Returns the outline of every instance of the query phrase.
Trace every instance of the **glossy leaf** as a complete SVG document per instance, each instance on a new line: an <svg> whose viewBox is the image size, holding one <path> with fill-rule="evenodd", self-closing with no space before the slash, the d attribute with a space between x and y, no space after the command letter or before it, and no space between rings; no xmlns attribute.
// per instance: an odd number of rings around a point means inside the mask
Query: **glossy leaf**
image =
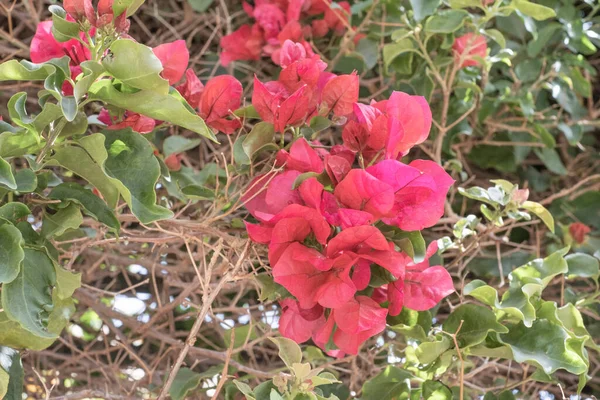
<svg viewBox="0 0 600 400"><path fill-rule="evenodd" d="M529 201L525 201L520 207L533 213L539 217L550 230L554 234L554 219L550 213L545 207L540 204L536 202Z"/></svg>
<svg viewBox="0 0 600 400"><path fill-rule="evenodd" d="M15 190L17 188L17 184L14 176L12 172L12 167L7 161L0 157L0 188L3 187L7 189Z"/></svg>
<svg viewBox="0 0 600 400"><path fill-rule="evenodd" d="M5 346L0 346L0 398L7 400L22 400L23 387L24 381L24 373L20 353L15 350Z"/></svg>
<svg viewBox="0 0 600 400"><path fill-rule="evenodd" d="M24 256L24 252L22 246L24 242L21 233L17 228L10 224L0 225L0 283L8 283L13 281L18 276Z"/></svg>
<svg viewBox="0 0 600 400"><path fill-rule="evenodd" d="M60 209L54 214L46 214L43 220L41 235L47 238L50 238L54 236L60 236L70 229L77 229L83 222L83 218L80 210L78 206L72 203L64 208Z"/></svg>
<svg viewBox="0 0 600 400"><path fill-rule="evenodd" d="M585 253L577 253L573 254L570 254L565 257L568 265L568 278L571 279L577 277L598 279L600 272L600 263L598 259Z"/></svg>
<svg viewBox="0 0 600 400"><path fill-rule="evenodd" d="M53 303L50 288L56 284L56 275L53 262L44 251L25 248L24 253L25 257L19 275L12 282L3 284L1 297L4 310L11 320L18 322L28 331L42 338L56 338L55 334L49 332L46 325L41 319L50 315L49 308Z"/></svg>
<svg viewBox="0 0 600 400"><path fill-rule="evenodd" d="M139 89L152 91L162 95L167 95L169 91L169 82L161 77L160 73L163 69L162 63L149 47L128 39L119 39L112 43L109 49L109 54L103 59L102 64L107 72L124 83L132 87Z"/></svg>
<svg viewBox="0 0 600 400"><path fill-rule="evenodd" d="M511 5L522 13L535 19L539 21L545 20L556 16L555 11L551 8L525 0L513 0Z"/></svg>
<svg viewBox="0 0 600 400"><path fill-rule="evenodd" d="M504 333L509 332L503 325L497 322L494 312L486 307L473 304L463 304L453 311L443 325L444 331L450 333L456 333L458 344L461 349L479 344L484 341L489 332Z"/></svg>
<svg viewBox="0 0 600 400"><path fill-rule="evenodd" d="M362 400L404 400L410 398L411 386L410 380L414 378L412 374L405 370L394 366L387 366L382 372L365 382L362 389Z"/></svg>
<svg viewBox="0 0 600 400"><path fill-rule="evenodd" d="M302 360L302 352L299 346L293 340L281 337L277 337L275 338L269 338L272 342L276 344L279 349L279 356L290 369L294 363L300 363Z"/></svg>
<svg viewBox="0 0 600 400"><path fill-rule="evenodd" d="M103 133L106 139L104 143L108 156L104 165L105 171L138 219L145 224L158 220L171 218L173 214L170 210L156 204L155 185L160 175L160 167L153 153L152 147L147 140L137 133L129 130L107 131Z"/></svg>
<svg viewBox="0 0 600 400"><path fill-rule="evenodd" d="M94 99L103 101L114 106L132 111L162 121L166 121L190 130L208 138L216 142L216 138L206 125L204 121L188 107L183 99L175 93L174 88L170 94L162 94L155 91L144 90L134 93L123 93L119 91L107 80L101 80L93 84L89 89L90 95Z"/></svg>
<svg viewBox="0 0 600 400"><path fill-rule="evenodd" d="M80 185L75 183L62 183L53 189L49 195L50 199L60 200L64 202L72 201L80 206L84 212L116 231L120 230L120 224L113 210L110 209L105 202L89 190L84 188Z"/></svg>
<svg viewBox="0 0 600 400"><path fill-rule="evenodd" d="M463 26L465 20L469 15L465 10L444 10L429 18L425 24L425 32L449 34L456 31Z"/></svg>

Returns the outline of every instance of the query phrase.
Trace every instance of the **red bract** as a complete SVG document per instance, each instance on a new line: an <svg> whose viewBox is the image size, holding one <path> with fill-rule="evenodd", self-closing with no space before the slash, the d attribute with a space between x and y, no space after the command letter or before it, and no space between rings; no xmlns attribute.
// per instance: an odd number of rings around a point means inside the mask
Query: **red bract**
<svg viewBox="0 0 600 400"><path fill-rule="evenodd" d="M237 119L229 120L225 118L232 112L240 107L243 89L241 83L233 77L228 75L222 75L213 78L207 82L202 94L199 106L199 114L206 122L210 126L226 134L230 134L240 127L241 123Z"/></svg>
<svg viewBox="0 0 600 400"><path fill-rule="evenodd" d="M181 79L187 67L189 60L189 52L187 48L185 40L178 40L174 42L162 44L154 48L153 51L157 58L161 61L163 68L161 75L164 79L168 80L170 85L172 85Z"/></svg>
<svg viewBox="0 0 600 400"><path fill-rule="evenodd" d="M107 125L107 129L112 130L117 130L124 129L129 127L134 131L142 134L146 134L152 132L156 126L156 121L149 117L136 113L128 111L125 114L123 119L119 122L111 118L106 110L103 110L100 114L98 119Z"/></svg>
<svg viewBox="0 0 600 400"><path fill-rule="evenodd" d="M292 126L300 124L304 121L308 113L310 95L307 93L311 90L306 86L301 87L293 93L288 95L287 91L279 82L269 82L268 85L262 83L255 76L254 83L254 92L252 98L252 103L256 110L264 121L273 123L276 132L283 132L287 126Z"/></svg>
<svg viewBox="0 0 600 400"><path fill-rule="evenodd" d="M260 28L256 25L252 27L249 25L242 25L238 30L222 38L220 42L220 47L223 49L220 55L221 62L225 67L231 62L237 60L256 60L260 59L263 43L262 33L260 32Z"/></svg>
<svg viewBox="0 0 600 400"><path fill-rule="evenodd" d="M585 224L578 222L574 222L569 227L569 231L576 243L581 244L585 242L587 234L591 232L591 228Z"/></svg>
<svg viewBox="0 0 600 400"><path fill-rule="evenodd" d="M475 55L477 57L485 58L487 51L487 44L484 36L473 33L468 33L455 39L452 48L453 49L456 62L461 62L460 67L476 66L480 64L480 60L474 59Z"/></svg>
<svg viewBox="0 0 600 400"><path fill-rule="evenodd" d="M291 299L284 299L280 301L282 312L279 321L279 330L282 335L299 343L309 340L314 333L326 323L323 306L318 305L309 309L301 309L298 302Z"/></svg>
<svg viewBox="0 0 600 400"><path fill-rule="evenodd" d="M280 163L284 162L287 169L295 170L301 172L312 172L319 173L323 171L323 161L318 154L308 143L305 139L301 138L293 143L288 154L285 150L280 150L277 157Z"/></svg>
<svg viewBox="0 0 600 400"><path fill-rule="evenodd" d="M301 204L302 200L297 189L292 188L294 182L299 174L299 172L290 170L280 174L272 173L258 176L251 181L246 192L242 198L245 206L252 215L260 221L267 222L284 209L287 205L294 204Z"/></svg>
<svg viewBox="0 0 600 400"><path fill-rule="evenodd" d="M408 165L394 160L386 160L366 169L366 172L375 179L390 186L394 197L392 207L385 216L384 221L388 224L397 226L406 231L420 230L432 226L440 219L444 212L444 204L447 193L454 180L437 164L431 161L417 160Z"/></svg>
<svg viewBox="0 0 600 400"><path fill-rule="evenodd" d="M357 169L352 169L346 176L336 187L334 193L337 199L344 205L349 208L365 211L377 218L381 218L389 213L394 203L394 190L389 184L377 178L365 170Z"/></svg>
<svg viewBox="0 0 600 400"><path fill-rule="evenodd" d="M337 116L342 116L352 113L353 105L358 99L359 83L357 74L355 72L349 75L345 75L337 76L329 80L325 85L322 92L321 103L324 105Z"/></svg>
<svg viewBox="0 0 600 400"><path fill-rule="evenodd" d="M186 81L180 85L176 88L185 100L194 108L199 107L201 97L204 90L204 86L198 78L195 73L192 69L187 69L185 73Z"/></svg>
<svg viewBox="0 0 600 400"><path fill-rule="evenodd" d="M52 34L52 21L45 21L39 23L36 29L36 32L31 42L30 49L30 58L35 63L42 63L54 58L64 57L66 55L70 57L71 61L71 66L77 66L82 62L90 59L90 52L83 44L76 39L72 39L66 42L59 43Z"/></svg>
<svg viewBox="0 0 600 400"><path fill-rule="evenodd" d="M343 35L348 27L351 14L351 9L349 3L345 1L337 2L335 6L327 1L327 9L325 12L324 19L327 24L335 33L339 35Z"/></svg>
<svg viewBox="0 0 600 400"><path fill-rule="evenodd" d="M83 21L87 18L94 26L95 22L95 14L93 6L91 0L63 0L63 7L67 13L73 17L77 21Z"/></svg>

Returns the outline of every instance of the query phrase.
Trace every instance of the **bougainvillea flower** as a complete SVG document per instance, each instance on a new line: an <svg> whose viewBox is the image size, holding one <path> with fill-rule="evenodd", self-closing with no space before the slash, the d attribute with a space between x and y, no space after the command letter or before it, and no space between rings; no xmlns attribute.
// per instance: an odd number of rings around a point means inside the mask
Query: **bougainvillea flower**
<svg viewBox="0 0 600 400"><path fill-rule="evenodd" d="M240 107L243 89L241 83L236 79L229 75L220 75L209 80L205 86L202 94L199 106L199 113L208 125L229 135L242 125L238 119L229 120L225 118Z"/></svg>
<svg viewBox="0 0 600 400"><path fill-rule="evenodd" d="M328 81L322 89L321 98L321 104L327 106L329 110L333 112L335 116L344 116L352 113L353 109L353 104L358 100L359 84L358 76L355 71L354 73L347 75L342 75L334 77Z"/></svg>
<svg viewBox="0 0 600 400"><path fill-rule="evenodd" d="M485 58L487 51L487 44L484 36L473 33L468 33L455 39L452 48L453 49L456 62L462 61L459 68L479 65L480 61L473 57L478 57Z"/></svg>
<svg viewBox="0 0 600 400"><path fill-rule="evenodd" d="M360 169L352 169L336 187L334 193L337 199L344 205L349 208L365 211L370 213L376 218L388 215L394 204L394 191L390 183L377 178L367 171Z"/></svg>
<svg viewBox="0 0 600 400"><path fill-rule="evenodd" d="M406 272L403 291L404 297L404 304L407 308L418 311L424 311L432 308L444 298L455 291L451 276L445 268L441 266L434 266L430 267L429 258L435 254L438 249L437 242L433 241L428 247L425 261L415 264L410 262L406 267ZM401 311L392 309L390 305L390 315L396 315ZM388 294L391 292L388 284Z"/></svg>
<svg viewBox="0 0 600 400"><path fill-rule="evenodd" d="M295 43L290 40L286 40L283 44L281 49L279 53L280 58L279 65L283 68L287 67L294 62L305 59L306 57L306 50L304 46L299 43Z"/></svg>
<svg viewBox="0 0 600 400"><path fill-rule="evenodd" d="M406 231L420 230L432 226L443 216L445 199L450 186L455 182L436 162L421 160L416 160L407 165L395 160L384 160L373 166L367 168L366 173L391 187L394 199L393 205L384 219L385 223L397 226Z"/></svg>
<svg viewBox="0 0 600 400"><path fill-rule="evenodd" d="M585 224L578 222L576 222L569 225L569 232L575 241L575 242L579 244L583 244L586 240L586 236L591 232L591 228Z"/></svg>
<svg viewBox="0 0 600 400"><path fill-rule="evenodd" d="M387 158L395 158L406 154L412 147L425 141L429 134L432 122L432 116L430 108L425 98L421 96L412 96L402 92L394 91L390 97L386 104L386 113L388 117L388 123L389 137L387 147Z"/></svg>
<svg viewBox="0 0 600 400"><path fill-rule="evenodd" d="M166 157L164 160L165 165L172 171L179 171L181 168L181 155L176 153L173 153Z"/></svg>
<svg viewBox="0 0 600 400"><path fill-rule="evenodd" d="M297 171L289 170L279 174L274 172L255 177L249 184L247 192L241 197L247 210L258 220L264 222L268 222L290 204L303 204L298 190L293 188L293 184L300 173Z"/></svg>
<svg viewBox="0 0 600 400"><path fill-rule="evenodd" d="M326 253L328 257L332 258L339 254L355 254L357 258L377 264L391 272L395 277L403 277L406 263L407 263L407 257L394 249L394 245L386 240L380 230L373 226L364 225L347 228L343 230L328 242Z"/></svg>
<svg viewBox="0 0 600 400"><path fill-rule="evenodd" d="M275 282L281 284L293 295L297 298L302 308L311 308L317 303L329 308L335 308L344 304L352 298L356 292L356 287L350 277L350 271L356 259L349 255L345 254L331 260L315 250L296 242L289 245L273 267L273 275Z"/></svg>
<svg viewBox="0 0 600 400"><path fill-rule="evenodd" d="M154 48L153 51L157 58L161 61L163 68L161 75L164 79L168 80L170 85L172 85L180 80L185 72L189 62L189 51L188 51L185 40L178 40L174 42L162 44Z"/></svg>
<svg viewBox="0 0 600 400"><path fill-rule="evenodd" d="M317 210L297 204L293 204L288 206L266 224L273 226L272 235L269 245L269 260L272 265L276 264L283 251L293 242L303 242L312 233L317 242L324 245L331 232L330 226L321 214Z"/></svg>
<svg viewBox="0 0 600 400"><path fill-rule="evenodd" d="M339 357L343 356L343 353L353 354L357 354L360 346L368 339L380 333L385 329L387 310L381 307L373 300L365 296L357 296L357 298L351 300L341 308L334 309L328 318L326 324L321 327L313 336L313 341L324 350L333 332L333 342L339 348L339 352L328 352L331 356ZM339 323L348 329L359 329L359 332L347 332ZM334 333L334 328L336 324L338 325Z"/></svg>
<svg viewBox="0 0 600 400"><path fill-rule="evenodd" d="M293 143L288 154L285 150L280 150L278 157L280 161L284 161L287 169L295 170L303 173L306 172L312 172L319 173L323 171L323 161L318 154L309 144L304 138L300 138Z"/></svg>
<svg viewBox="0 0 600 400"><path fill-rule="evenodd" d="M117 130L129 128L138 133L145 134L152 132L156 126L156 121L152 118L136 113L130 111L126 111L121 121L117 122L111 118L107 111L103 109L99 115L99 120L107 125L107 129L112 130Z"/></svg>
<svg viewBox="0 0 600 400"><path fill-rule="evenodd" d="M335 33L339 35L343 35L348 27L351 14L351 10L350 5L347 1L336 2L336 6L335 8L330 3L325 11L324 19L327 24Z"/></svg>
<svg viewBox="0 0 600 400"><path fill-rule="evenodd" d="M186 78L185 82L175 88L193 108L198 108L200 104L201 97L204 90L204 86L198 78L195 73L192 69L187 69L185 73Z"/></svg>
<svg viewBox="0 0 600 400"><path fill-rule="evenodd" d="M220 61L222 65L227 66L230 62L238 60L259 60L264 42L262 34L259 26L242 25L239 29L230 34L223 37L220 42L220 47L223 49L220 55Z"/></svg>
<svg viewBox="0 0 600 400"><path fill-rule="evenodd" d="M71 59L70 64L72 67L77 66L83 62L90 59L91 54L87 48L80 42L76 39L72 39L62 43L57 41L52 34L52 21L45 21L39 23L36 29L36 32L31 42L30 49L30 57L33 63L43 63L51 59L63 57L66 55Z"/></svg>
<svg viewBox="0 0 600 400"><path fill-rule="evenodd" d="M62 5L65 11L76 20L80 22L86 20L86 19L90 21L92 25L95 25L95 12L91 0L64 0Z"/></svg>
<svg viewBox="0 0 600 400"><path fill-rule="evenodd" d="M321 327L326 323L323 306L317 305L312 308L308 309L300 308L298 302L292 299L284 299L280 301L282 312L279 321L279 331L283 336L293 340L298 343L302 343L310 339L317 331Z"/></svg>
<svg viewBox="0 0 600 400"><path fill-rule="evenodd" d="M324 37L328 33L329 29L329 25L326 23L328 22L323 19L316 19L318 20L313 20L311 24L313 37L318 38Z"/></svg>
<svg viewBox="0 0 600 400"><path fill-rule="evenodd" d="M265 39L276 38L286 24L286 15L276 4L260 3L253 10L253 16L256 20L257 24L263 29Z"/></svg>
<svg viewBox="0 0 600 400"><path fill-rule="evenodd" d="M114 18L113 0L98 0L96 21L94 26L101 28L106 26L112 23L118 33L124 33L129 30L130 22L126 17L128 12L123 12L116 18Z"/></svg>
<svg viewBox="0 0 600 400"><path fill-rule="evenodd" d="M275 132L283 132L287 126L293 126L304 122L307 115L310 97L310 89L305 85L301 87L289 96L286 89L282 85L277 82L271 82L264 84L255 77L254 82L254 90L252 98L252 104L263 120L274 124Z"/></svg>

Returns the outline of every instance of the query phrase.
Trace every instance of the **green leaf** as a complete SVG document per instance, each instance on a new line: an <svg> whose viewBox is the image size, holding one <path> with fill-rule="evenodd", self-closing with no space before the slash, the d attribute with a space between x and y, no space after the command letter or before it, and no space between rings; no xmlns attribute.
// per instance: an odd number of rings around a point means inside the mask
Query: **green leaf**
<svg viewBox="0 0 600 400"><path fill-rule="evenodd" d="M12 168L10 164L5 160L0 156L0 188L3 187L12 190L17 190L17 184L14 176L12 172Z"/></svg>
<svg viewBox="0 0 600 400"><path fill-rule="evenodd" d="M193 200L210 200L215 198L215 193L214 189L209 189L209 188L197 185L189 185L181 188L181 192L189 198Z"/></svg>
<svg viewBox="0 0 600 400"><path fill-rule="evenodd" d="M245 151L243 147L243 141L247 138L247 134L243 134L238 137L233 146L233 155L235 163L239 165L250 165L251 161Z"/></svg>
<svg viewBox="0 0 600 400"><path fill-rule="evenodd" d="M482 5L482 1L480 0L450 0L449 3L450 7L455 9L466 8L483 8Z"/></svg>
<svg viewBox="0 0 600 400"><path fill-rule="evenodd" d="M499 30L495 29L486 29L484 33L495 41L502 49L506 48L506 40L503 35ZM481 3L477 0L477 2Z"/></svg>
<svg viewBox="0 0 600 400"><path fill-rule="evenodd" d="M109 176L104 172L103 167L108 155L104 145L105 139L104 135L97 133L82 138L78 140L72 145L56 148L54 154L48 162L49 166L58 164L83 178L99 190L107 203L112 208L116 207L119 197L119 191Z"/></svg>
<svg viewBox="0 0 600 400"><path fill-rule="evenodd" d="M447 386L442 383L438 381L432 381L428 380L423 383L422 388L422 395L424 400L452 400L453 398L451 390Z"/></svg>
<svg viewBox="0 0 600 400"><path fill-rule="evenodd" d="M288 368L292 368L293 363L300 363L302 360L302 352L299 345L291 339L280 337L274 338L269 338L272 342L276 344L279 349L279 356L284 362Z"/></svg>
<svg viewBox="0 0 600 400"><path fill-rule="evenodd" d="M502 296L502 301L498 300L498 291L481 280L475 280L466 285L464 289L464 294L469 295L490 306L505 313L518 321L523 321L526 326L530 326L536 318L536 307L531 300L540 296L543 290L554 277L568 271L567 263L563 257L568 249L562 249L553 253L544 259L536 259L512 271L509 275L510 288Z"/></svg>
<svg viewBox="0 0 600 400"><path fill-rule="evenodd" d="M562 25L557 22L551 22L539 30L538 33L537 38L528 42L527 46L527 50L528 56L532 58L537 57L551 39L556 32L562 29Z"/></svg>
<svg viewBox="0 0 600 400"><path fill-rule="evenodd" d="M62 117L63 115L61 108L54 104L49 102L45 104L41 112L37 116L30 117L26 109L27 99L27 93L23 92L19 92L12 96L9 101L8 104L9 115L13 123L23 128L30 130L38 135L52 122ZM40 138L35 138L38 143Z"/></svg>
<svg viewBox="0 0 600 400"><path fill-rule="evenodd" d="M191 7L196 11L200 13L204 12L211 6L214 1L215 0L187 0Z"/></svg>
<svg viewBox="0 0 600 400"><path fill-rule="evenodd" d="M409 0L414 13L414 19L418 22L431 15L436 11L440 4L442 0Z"/></svg>
<svg viewBox="0 0 600 400"><path fill-rule="evenodd" d="M247 136L243 139L241 146L248 159L252 160L253 157L261 151L265 149L271 149L275 150L279 148L273 143L274 133L274 128L273 124L265 122L260 122L255 125Z"/></svg>
<svg viewBox="0 0 600 400"><path fill-rule="evenodd" d="M158 220L171 218L174 214L169 210L156 204L156 198L155 185L160 175L160 167L153 153L152 146L143 136L129 129L124 130L102 132L105 138L104 146L109 156L104 164L104 169L127 203L136 217L145 224Z"/></svg>
<svg viewBox="0 0 600 400"><path fill-rule="evenodd" d="M426 340L428 331L431 329L432 323L432 317L431 312L427 311L419 312L404 307L399 315L394 317L388 316L388 323L391 329L406 336L408 338L422 340Z"/></svg>
<svg viewBox="0 0 600 400"><path fill-rule="evenodd" d="M174 154L182 153L192 149L196 147L201 143L201 139L188 139L182 136L170 136L165 139L163 146L163 153L165 157Z"/></svg>
<svg viewBox="0 0 600 400"><path fill-rule="evenodd" d="M71 315L75 312L74 304L72 299L61 300L56 298L54 301L54 307L48 319L48 331L54 335L46 338L40 337L32 333L25 329L17 322L8 318L5 312L0 312L0 342L8 346L18 349L26 349L36 351L44 350L52 344L67 324Z"/></svg>
<svg viewBox="0 0 600 400"><path fill-rule="evenodd" d="M529 362L542 368L546 374L551 374L560 369L564 369L573 374L581 374L587 372L587 366L585 361L572 348L570 337L564 328L547 320L543 319L534 321L530 329L521 322L515 325L509 325L509 332L500 336L501 341L511 347L515 361L522 363Z"/></svg>
<svg viewBox="0 0 600 400"><path fill-rule="evenodd" d="M426 22L425 27L425 31L429 33L438 33L447 34L455 32L462 27L466 19L469 15L469 13L463 10L443 10L429 18Z"/></svg>
<svg viewBox="0 0 600 400"><path fill-rule="evenodd" d="M232 328L234 335L233 348L236 349L242 347L247 341L251 341L258 338L258 335L254 326L249 325L251 324L247 324ZM223 335L224 342L226 347L229 348L231 345L231 331L227 330Z"/></svg>
<svg viewBox="0 0 600 400"><path fill-rule="evenodd" d="M577 277L598 279L600 272L600 263L598 259L585 253L568 254L565 258L567 262L568 266L567 278L571 279Z"/></svg>
<svg viewBox="0 0 600 400"><path fill-rule="evenodd" d="M39 135L32 130L20 129L16 129L13 131L5 131L0 134L0 157L18 157L35 152L42 147Z"/></svg>
<svg viewBox="0 0 600 400"><path fill-rule="evenodd" d="M77 229L83 222L83 218L80 210L78 206L72 203L67 206L60 209L54 214L46 214L43 220L41 235L44 237L49 238L63 235L67 231L71 229Z"/></svg>
<svg viewBox="0 0 600 400"><path fill-rule="evenodd" d="M535 153L550 171L556 174L561 175L566 175L568 172L563 163L559 155L556 150L547 148L537 148L533 150Z"/></svg>
<svg viewBox="0 0 600 400"><path fill-rule="evenodd" d="M168 122L190 130L217 142L216 138L206 125L204 121L196 114L188 109L183 101L172 91L167 95L159 93L155 91L144 90L134 93L123 93L117 90L109 80L101 80L94 83L89 89L90 97L96 100L100 100L119 108L125 109L148 116L155 119Z"/></svg>
<svg viewBox="0 0 600 400"><path fill-rule="evenodd" d="M24 60L18 61L13 59L0 64L0 81L8 81L12 80L23 81L35 81L44 80L51 74L55 72L56 68L54 65L46 63L37 64Z"/></svg>
<svg viewBox="0 0 600 400"><path fill-rule="evenodd" d="M248 105L250 106L243 107L238 109L233 112L234 115L241 118L252 119L261 119L260 115L258 113L252 105Z"/></svg>
<svg viewBox="0 0 600 400"><path fill-rule="evenodd" d="M0 225L0 283L8 283L13 281L18 276L24 256L24 252L22 246L24 243L21 233L17 228L9 224Z"/></svg>
<svg viewBox="0 0 600 400"><path fill-rule="evenodd" d="M534 124L534 128L540 137L541 141L545 144L547 148L555 148L556 146L556 141L555 139L550 132L541 125L539 124Z"/></svg>
<svg viewBox="0 0 600 400"><path fill-rule="evenodd" d="M525 0L513 0L511 6L513 7L522 13L539 21L540 21L557 16L556 15L555 11L551 8Z"/></svg>
<svg viewBox="0 0 600 400"><path fill-rule="evenodd" d="M52 14L52 33L55 39L59 42L66 42L71 39L79 37L79 24L75 22L67 21L67 14L65 10L61 7L57 5L51 5L48 9Z"/></svg>
<svg viewBox="0 0 600 400"><path fill-rule="evenodd" d="M410 38L406 38L400 40L395 43L386 44L383 48L383 59L386 70L388 70L393 61L398 57L404 54L411 52L416 52L418 53L413 42Z"/></svg>
<svg viewBox="0 0 600 400"><path fill-rule="evenodd" d="M72 297L75 290L81 287L81 273L75 273L71 271L66 270L61 266L55 263L56 279L56 295L59 299L64 300Z"/></svg>
<svg viewBox="0 0 600 400"><path fill-rule="evenodd" d="M100 222L117 232L120 230L120 224L113 210L110 209L105 202L89 190L84 188L80 185L75 183L62 183L54 188L48 196L51 199L60 200L64 202L73 201L82 208L86 214L91 216Z"/></svg>
<svg viewBox="0 0 600 400"><path fill-rule="evenodd" d="M453 311L443 325L443 331L450 333L456 333L458 344L461 349L468 347L477 345L484 341L489 332L504 333L508 332L506 327L496 321L496 317L493 311L485 307L474 304L463 304Z"/></svg>
<svg viewBox="0 0 600 400"><path fill-rule="evenodd" d="M20 353L12 348L0 346L0 397L4 400L22 400L23 387L24 383L24 373Z"/></svg>
<svg viewBox="0 0 600 400"><path fill-rule="evenodd" d="M537 215L544 223L548 227L553 234L554 232L554 219L549 211L545 207L540 204L536 202L529 201L525 201L520 207Z"/></svg>
<svg viewBox="0 0 600 400"><path fill-rule="evenodd" d="M393 241L407 239L410 243L410 255L413 259L414 263L419 263L425 260L427 247L424 239L420 231L413 231L409 232L396 230L393 237Z"/></svg>
<svg viewBox="0 0 600 400"><path fill-rule="evenodd" d="M167 95L169 91L169 82L161 77L160 74L163 69L162 63L149 47L128 39L119 39L111 44L108 55L103 59L102 64L107 72L124 83L132 87L139 89L153 91L163 95Z"/></svg>
<svg viewBox="0 0 600 400"><path fill-rule="evenodd" d="M430 342L424 342L419 345L415 352L415 354L421 364L430 364L433 362L445 352L453 346L451 339L445 335L440 338Z"/></svg>
<svg viewBox="0 0 600 400"><path fill-rule="evenodd" d="M93 61L85 61L80 64L83 75L79 78L75 84L74 89L74 96L76 101L80 101L87 93L89 89L96 79L105 72L104 67L100 63Z"/></svg>
<svg viewBox="0 0 600 400"><path fill-rule="evenodd" d="M128 11L127 12L126 16L129 17L134 14L137 9L146 1L144 0L114 0L113 5L113 9L115 17L121 15L124 11Z"/></svg>
<svg viewBox="0 0 600 400"><path fill-rule="evenodd" d="M173 400L182 400L188 396L188 393L193 391L199 386L202 381L203 377L201 374L195 372L188 368L181 368L177 373L173 382L173 383L169 389L169 394Z"/></svg>
<svg viewBox="0 0 600 400"><path fill-rule="evenodd" d="M404 400L410 398L411 387L410 380L414 378L412 374L405 370L394 366L387 366L382 372L365 382L362 389L362 400Z"/></svg>
<svg viewBox="0 0 600 400"><path fill-rule="evenodd" d="M1 292L2 305L9 318L20 323L25 329L42 338L56 338L55 334L49 332L43 320L48 317L53 303L50 289L56 284L56 272L52 261L44 251L24 248L24 260L18 276L12 282L4 284Z"/></svg>
<svg viewBox="0 0 600 400"><path fill-rule="evenodd" d="M29 215L30 211L28 207L22 203L16 202L13 202L0 206L0 218L8 221L14 224L20 219L25 217Z"/></svg>
<svg viewBox="0 0 600 400"><path fill-rule="evenodd" d="M21 193L30 193L36 190L37 186L37 177L33 171L29 169L21 169L14 174L15 180L17 184L17 191Z"/></svg>

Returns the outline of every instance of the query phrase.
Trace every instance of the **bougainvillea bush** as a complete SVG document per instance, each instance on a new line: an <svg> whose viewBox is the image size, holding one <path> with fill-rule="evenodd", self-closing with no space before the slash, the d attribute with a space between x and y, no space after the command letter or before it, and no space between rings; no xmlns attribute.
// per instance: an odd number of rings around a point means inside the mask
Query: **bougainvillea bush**
<svg viewBox="0 0 600 400"><path fill-rule="evenodd" d="M386 1L268 0L230 4L226 1L148 2L141 0L64 0L39 14L33 4L1 6L7 19L1 35L18 48L0 63L0 80L5 86L0 133L0 398L62 398L393 399L505 399L598 394L598 302L600 201L594 92L597 5L517 0ZM32 32L25 45L18 37L23 28Z"/></svg>

